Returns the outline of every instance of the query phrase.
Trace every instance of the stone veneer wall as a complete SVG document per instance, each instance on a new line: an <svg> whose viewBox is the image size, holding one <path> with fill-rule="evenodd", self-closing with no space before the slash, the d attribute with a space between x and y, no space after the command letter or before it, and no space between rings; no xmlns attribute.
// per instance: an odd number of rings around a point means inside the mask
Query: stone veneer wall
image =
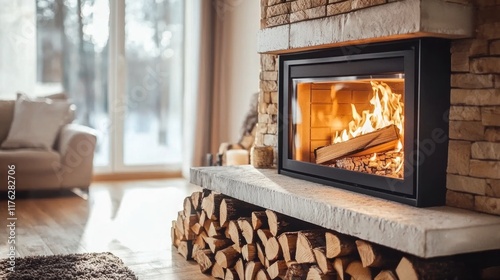
<svg viewBox="0 0 500 280"><path fill-rule="evenodd" d="M476 35L474 39L457 40L452 42L451 53L452 62L450 123L449 138L449 150L447 184L447 205L500 215L500 15L500 1L494 0L479 0L475 2L477 10L477 24Z"/></svg>
<svg viewBox="0 0 500 280"><path fill-rule="evenodd" d="M475 38L453 41L451 49L452 61L449 156L447 182L447 205L500 215L500 16L500 0L441 0L444 1L468 4L472 2L477 8L477 33ZM335 15L390 2L395 0L261 0L261 27L264 28L317 18ZM256 147L272 146L275 152L274 159L276 163L278 103L277 83L278 56L273 54L261 54L261 65L258 127L255 144Z"/></svg>

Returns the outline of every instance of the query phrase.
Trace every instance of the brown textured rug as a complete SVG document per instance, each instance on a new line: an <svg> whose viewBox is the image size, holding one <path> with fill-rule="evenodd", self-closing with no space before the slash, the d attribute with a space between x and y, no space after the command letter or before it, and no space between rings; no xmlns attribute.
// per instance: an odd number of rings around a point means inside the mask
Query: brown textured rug
<svg viewBox="0 0 500 280"><path fill-rule="evenodd" d="M14 280L21 279L25 280L30 279L42 279L46 280L67 279L107 279L111 280L118 279L123 280L134 279L138 279L132 271L123 264L122 260L110 253L86 253L84 254L54 255L52 256L33 256L20 258L16 258L14 272L10 270L11 266L8 259L4 259L0 260L0 279L5 279Z"/></svg>

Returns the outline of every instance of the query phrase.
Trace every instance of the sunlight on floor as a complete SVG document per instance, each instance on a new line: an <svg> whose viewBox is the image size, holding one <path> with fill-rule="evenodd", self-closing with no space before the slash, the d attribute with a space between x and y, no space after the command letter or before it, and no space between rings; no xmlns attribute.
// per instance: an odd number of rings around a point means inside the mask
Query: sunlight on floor
<svg viewBox="0 0 500 280"><path fill-rule="evenodd" d="M122 183L123 187L117 188L100 188L99 186L106 183L94 184L91 189L88 220L81 238L80 244L89 251L120 250L137 252L144 251L171 251L170 231L171 221L176 219L177 212L182 209L182 203L184 198L197 188L189 185L182 181L174 182L172 187L166 186L161 187L147 184L147 182L130 182ZM187 185L185 188L179 188L179 184Z"/></svg>

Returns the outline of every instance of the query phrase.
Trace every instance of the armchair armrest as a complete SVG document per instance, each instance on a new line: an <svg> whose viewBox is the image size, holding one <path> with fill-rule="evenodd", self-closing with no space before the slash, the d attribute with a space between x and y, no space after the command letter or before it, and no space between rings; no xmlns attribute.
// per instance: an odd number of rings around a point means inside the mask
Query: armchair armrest
<svg viewBox="0 0 500 280"><path fill-rule="evenodd" d="M66 188L87 188L90 184L92 176L93 160L96 143L96 132L94 129L84 126L76 124L70 124L63 126L60 132L58 145L57 148L61 156L61 168L57 175L61 181L61 187Z"/></svg>

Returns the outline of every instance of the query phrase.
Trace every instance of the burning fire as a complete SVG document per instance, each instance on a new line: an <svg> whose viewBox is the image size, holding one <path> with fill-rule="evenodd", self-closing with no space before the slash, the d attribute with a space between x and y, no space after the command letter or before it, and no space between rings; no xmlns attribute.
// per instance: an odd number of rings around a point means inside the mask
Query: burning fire
<svg viewBox="0 0 500 280"><path fill-rule="evenodd" d="M333 143L340 143L361 135L366 134L393 124L398 128L400 138L399 149L403 148L402 141L404 133L404 106L400 94L393 93L390 87L386 84L382 82L371 81L373 92L373 96L370 101L373 106L372 110L364 110L360 116L354 104L351 104L353 119L349 124L349 128L342 131L340 133L337 131L333 141Z"/></svg>
<svg viewBox="0 0 500 280"><path fill-rule="evenodd" d="M401 94L393 93L390 87L384 82L371 81L373 95L369 102L372 104L372 109L363 111L359 114L354 104L351 105L353 120L348 123L348 128L341 131L337 131L335 136L332 142L333 144L343 142L356 137L362 135L381 129L390 125L395 125L399 134L399 140L395 152L400 152L403 146L404 132L404 105ZM403 167L403 159L399 156L393 159L396 166L396 173ZM378 159L375 152L369 160L374 163ZM389 163L382 168L389 168Z"/></svg>

